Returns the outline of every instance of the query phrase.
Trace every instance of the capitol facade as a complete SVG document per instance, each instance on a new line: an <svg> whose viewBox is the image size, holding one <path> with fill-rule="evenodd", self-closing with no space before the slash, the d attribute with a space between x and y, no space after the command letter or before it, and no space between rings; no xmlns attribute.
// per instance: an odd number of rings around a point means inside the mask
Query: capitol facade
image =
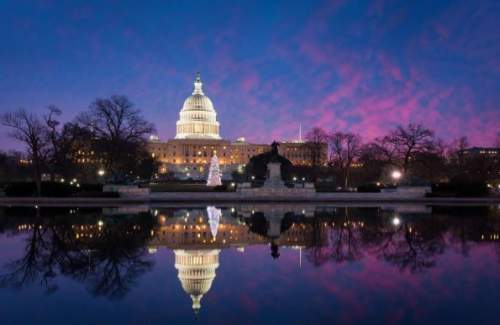
<svg viewBox="0 0 500 325"><path fill-rule="evenodd" d="M220 135L220 125L217 119L217 113L213 103L203 90L203 84L198 73L195 79L193 92L185 101L179 113L179 119L176 124L176 137L163 142L156 136L152 136L149 143L149 150L153 158L157 159L160 163L159 174L170 173L180 179L206 179L210 159L214 154L218 156L224 180L229 180L234 171L243 171L244 167L252 156L271 150L269 144L257 144L247 142L243 136L234 141L223 139ZM309 165L311 161L311 150L299 137L296 141L280 142L279 152L295 165ZM320 160L326 162L326 149Z"/></svg>

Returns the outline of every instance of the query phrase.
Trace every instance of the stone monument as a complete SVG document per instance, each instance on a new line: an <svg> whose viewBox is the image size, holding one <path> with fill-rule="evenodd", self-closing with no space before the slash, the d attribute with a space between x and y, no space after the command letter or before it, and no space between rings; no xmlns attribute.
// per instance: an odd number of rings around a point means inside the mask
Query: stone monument
<svg viewBox="0 0 500 325"><path fill-rule="evenodd" d="M266 166L267 167L266 178L262 187L252 187L251 183L247 182L239 184L237 191L242 196L250 198L268 199L285 198L293 198L303 199L311 197L315 195L314 183L306 183L301 187L289 187L285 186L285 183L282 178L282 165L278 151L279 144L277 142L273 142L271 151L268 153L270 156Z"/></svg>
<svg viewBox="0 0 500 325"><path fill-rule="evenodd" d="M264 187L277 188L281 188L285 187L281 174L281 164L277 158L278 156L278 148L279 144L277 142L273 142L271 146L272 146L272 151L271 149L272 157L267 165L267 175L266 179L264 183Z"/></svg>

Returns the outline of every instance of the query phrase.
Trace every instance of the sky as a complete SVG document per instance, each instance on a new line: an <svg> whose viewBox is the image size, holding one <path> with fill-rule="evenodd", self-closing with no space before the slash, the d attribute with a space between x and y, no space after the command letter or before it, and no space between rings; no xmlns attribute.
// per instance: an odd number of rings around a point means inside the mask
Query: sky
<svg viewBox="0 0 500 325"><path fill-rule="evenodd" d="M43 116L48 105L58 105L63 111L63 120L71 121L95 99L118 94L126 95L156 127L161 140L175 137L175 123L185 98L191 94L196 71L200 71L205 93L214 101L223 138L232 139L243 136L254 143L298 138L299 122L305 132L315 126L328 130L360 133L365 141L381 136L400 124L421 123L435 131L437 136L449 142L465 134L472 145L492 145L500 128L500 1L388 1L237 1L204 0L200 1L17 1L0 0L0 114L21 107ZM2 150L16 148L16 144L5 137L6 129L1 126Z"/></svg>

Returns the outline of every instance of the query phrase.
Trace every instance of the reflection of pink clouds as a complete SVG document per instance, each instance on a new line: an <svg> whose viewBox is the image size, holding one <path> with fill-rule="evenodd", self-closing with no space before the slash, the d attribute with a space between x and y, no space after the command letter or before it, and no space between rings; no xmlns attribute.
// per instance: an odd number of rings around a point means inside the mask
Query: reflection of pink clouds
<svg viewBox="0 0 500 325"><path fill-rule="evenodd" d="M345 322L359 321L368 319L373 312L385 312L381 310L374 311L369 307L378 296L387 308L388 322L399 322L410 315L413 321L425 319L440 302L454 300L458 292L467 292L469 296L476 297L480 294L476 292L479 282L485 277L499 278L495 272L496 266L496 256L489 245L475 247L468 258L450 251L442 256L437 256L437 266L426 270L420 274L412 274L407 271L402 272L396 267L386 263L368 254L359 262L355 262L356 266L348 263L340 264L331 263L323 266L319 269L308 269L305 276L312 282L318 281L317 286L325 289L338 300L340 313L339 317ZM481 273L487 269L491 270L486 273ZM457 274L461 276L452 276Z"/></svg>

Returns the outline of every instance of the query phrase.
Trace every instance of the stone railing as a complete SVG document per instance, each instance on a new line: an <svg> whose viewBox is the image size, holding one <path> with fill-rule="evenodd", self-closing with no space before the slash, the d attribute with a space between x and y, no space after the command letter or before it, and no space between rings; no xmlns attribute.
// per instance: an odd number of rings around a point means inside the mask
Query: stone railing
<svg viewBox="0 0 500 325"><path fill-rule="evenodd" d="M297 197L310 198L314 197L316 193L315 188L313 183L305 183L303 187L297 187L289 188L284 186L280 187L265 186L256 188L252 188L250 183L245 182L245 183L238 184L237 191L240 197L257 198L274 198Z"/></svg>
<svg viewBox="0 0 500 325"><path fill-rule="evenodd" d="M107 185L103 185L103 192L115 192L119 193L120 197L149 197L150 193L150 189L148 188L141 188L136 185L116 185L111 184Z"/></svg>

